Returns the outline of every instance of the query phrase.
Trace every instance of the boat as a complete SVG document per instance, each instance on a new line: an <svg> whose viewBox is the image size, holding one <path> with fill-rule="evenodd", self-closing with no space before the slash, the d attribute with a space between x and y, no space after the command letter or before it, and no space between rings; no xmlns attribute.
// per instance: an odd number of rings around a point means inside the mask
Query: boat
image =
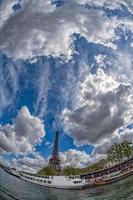
<svg viewBox="0 0 133 200"><path fill-rule="evenodd" d="M133 175L133 157L129 159L120 163L109 167L102 170L96 171L86 174L81 175L81 178L84 178L89 180L89 186L95 186L106 185L111 183L116 182L125 178L129 176Z"/></svg>
<svg viewBox="0 0 133 200"><path fill-rule="evenodd" d="M20 178L20 173L17 169L13 168L6 168L6 170L5 171L12 175L16 176L16 177Z"/></svg>
<svg viewBox="0 0 133 200"><path fill-rule="evenodd" d="M81 189L103 185L109 184L120 180L126 177L133 175L133 157L118 164L113 165L104 169L85 174L66 176L61 175L61 166L58 148L58 142L59 134L58 129L55 134L55 139L53 147L52 157L49 160L48 168L52 168L51 167L55 169L59 174L55 176L41 176L35 173L20 171L14 168L10 168L2 165L2 163L0 166L7 172L25 181L35 184L41 185L47 187L63 189Z"/></svg>
<svg viewBox="0 0 133 200"><path fill-rule="evenodd" d="M9 173L13 175L18 177L23 180L31 183L41 185L47 187L62 189L82 189L86 188L99 186L109 184L118 181L127 177L133 175L133 157L123 162L104 169L103 170L95 171L90 173L78 175L64 176L60 175L56 176L41 176L35 173L20 171L17 170L13 168L7 171Z"/></svg>

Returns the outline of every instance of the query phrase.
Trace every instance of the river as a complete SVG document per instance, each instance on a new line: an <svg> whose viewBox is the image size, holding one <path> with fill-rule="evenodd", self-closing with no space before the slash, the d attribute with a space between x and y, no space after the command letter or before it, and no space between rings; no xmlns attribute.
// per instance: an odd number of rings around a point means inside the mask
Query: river
<svg viewBox="0 0 133 200"><path fill-rule="evenodd" d="M11 175L7 173L2 169L0 167L0 200L133 200L133 176L132 176L121 181L110 185L102 186L95 188L90 188L85 190L79 191L64 190L48 188L30 183L29 183Z"/></svg>

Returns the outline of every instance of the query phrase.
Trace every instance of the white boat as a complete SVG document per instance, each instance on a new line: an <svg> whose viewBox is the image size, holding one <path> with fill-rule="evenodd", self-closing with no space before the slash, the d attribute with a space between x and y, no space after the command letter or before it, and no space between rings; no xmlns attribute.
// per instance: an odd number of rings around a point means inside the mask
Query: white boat
<svg viewBox="0 0 133 200"><path fill-rule="evenodd" d="M20 178L26 181L31 182L36 184L45 186L55 188L72 189L79 189L84 187L88 185L88 180L84 179L81 179L81 177L77 175L78 176L39 176L35 174L26 172L22 172L21 170L20 174Z"/></svg>
<svg viewBox="0 0 133 200"><path fill-rule="evenodd" d="M0 162L0 167L10 174L15 176L21 179L29 182L47 187L65 189L79 189L97 186L104 185L118 181L126 177L133 175L133 157L119 164L114 165L104 169L98 171L94 171L86 174L76 175L65 176L61 175L55 176L39 176L38 174L29 172L20 171L14 168L11 168L7 167L1 163Z"/></svg>
<svg viewBox="0 0 133 200"><path fill-rule="evenodd" d="M10 174L20 178L20 173L17 169L13 168L9 168L5 167L4 170Z"/></svg>
<svg viewBox="0 0 133 200"><path fill-rule="evenodd" d="M23 180L36 184L41 185L47 187L63 189L80 189L88 187L97 186L107 184L118 181L128 176L133 175L133 157L123 162L109 167L98 171L94 171L86 174L65 176L61 175L55 176L41 176L35 173L20 171L14 168L10 168L5 166L1 163L0 162L0 167L1 167L7 172L22 179ZM58 171L56 172L61 172L60 161L58 149L58 140L59 134L58 129L55 134L55 139L54 143L52 156L49 161L49 165L48 166L53 168Z"/></svg>
<svg viewBox="0 0 133 200"><path fill-rule="evenodd" d="M36 184L41 185L47 187L63 189L80 189L95 186L105 185L111 183L118 181L126 177L133 175L133 158L132 158L128 160L123 162L123 163L118 164L105 169L89 173L80 175L68 176L61 176L63 175L55 176L39 176L38 174L29 172L19 171L13 168L7 171L9 172L9 173L18 177L22 179L23 180Z"/></svg>

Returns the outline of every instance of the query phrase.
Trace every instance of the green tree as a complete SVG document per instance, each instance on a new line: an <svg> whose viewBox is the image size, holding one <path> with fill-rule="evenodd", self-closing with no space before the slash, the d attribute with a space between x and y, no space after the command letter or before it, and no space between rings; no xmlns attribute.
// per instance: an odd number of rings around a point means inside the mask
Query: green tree
<svg viewBox="0 0 133 200"><path fill-rule="evenodd" d="M129 159L131 157L132 153L132 147L130 142L129 141L125 141L121 143L123 156L124 158L128 158Z"/></svg>
<svg viewBox="0 0 133 200"><path fill-rule="evenodd" d="M108 151L107 155L108 153L108 160L112 162L110 163L115 163L119 162L119 164L122 160L123 159L122 148L121 144L114 143Z"/></svg>
<svg viewBox="0 0 133 200"><path fill-rule="evenodd" d="M50 167L46 167L44 168L39 171L38 172L37 174L41 176L50 175L52 176L57 175L57 172L54 168Z"/></svg>
<svg viewBox="0 0 133 200"><path fill-rule="evenodd" d="M63 171L63 175L78 175L80 173L80 169L78 168L74 168L70 166L71 167L66 167Z"/></svg>
<svg viewBox="0 0 133 200"><path fill-rule="evenodd" d="M111 147L107 152L107 158L108 162L112 164L115 163L120 162L118 163L122 162L125 158L128 158L128 160L131 156L133 152L131 145L131 143L127 141L125 141L121 143L114 143Z"/></svg>
<svg viewBox="0 0 133 200"><path fill-rule="evenodd" d="M114 162L113 155L111 150L110 148L107 152L107 161L109 164L113 164Z"/></svg>

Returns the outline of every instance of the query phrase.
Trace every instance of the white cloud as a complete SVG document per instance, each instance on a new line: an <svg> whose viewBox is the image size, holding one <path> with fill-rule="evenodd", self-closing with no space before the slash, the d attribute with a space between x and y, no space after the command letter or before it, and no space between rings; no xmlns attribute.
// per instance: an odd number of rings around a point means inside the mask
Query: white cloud
<svg viewBox="0 0 133 200"><path fill-rule="evenodd" d="M99 43L112 48L115 49L118 47L113 43L117 38L117 36L114 29L122 24L128 28L132 28L131 22L128 20L119 20L116 18L109 19L104 12L92 9L88 10L88 9L73 2L67 2L60 7L55 7L48 1L44 3L42 0L37 1L24 1L22 9L18 12L10 17L2 27L1 32L1 50L11 56L18 58L26 59L41 55L50 55L57 56L64 55L69 59L73 53L74 48L73 43L73 34L78 33L85 37L89 42ZM45 5L48 6L49 8L44 9Z"/></svg>
<svg viewBox="0 0 133 200"><path fill-rule="evenodd" d="M29 87L30 89L32 84L33 94L37 95L35 97L36 99L33 104L34 110L34 114L41 118L45 116L45 112L47 108L47 97L48 91L51 85L50 84L49 78L50 72L50 63L47 61L44 62L44 59L34 59L35 63L34 62L33 68L37 68L33 70L31 74L28 70L28 66L30 62L30 60L29 59L26 63L19 61L15 62L9 59L7 59L1 56L1 60L0 79L0 117L2 117L3 113L8 111L14 110L16 103L20 101L22 97L23 99L23 94L22 90L26 90L29 91ZM35 73L33 72L34 70L38 72ZM23 85L21 84L23 81Z"/></svg>
<svg viewBox="0 0 133 200"><path fill-rule="evenodd" d="M93 156L95 156L95 154L106 154L108 149L110 149L111 146L115 143L120 143L127 140L128 141L133 142L133 129L127 128L128 127L123 127L121 130L121 132L119 129L114 132L111 136L112 137L105 138L99 143L96 144L93 152Z"/></svg>
<svg viewBox="0 0 133 200"><path fill-rule="evenodd" d="M48 141L47 140L44 144L44 145L49 146L52 144Z"/></svg>
<svg viewBox="0 0 133 200"><path fill-rule="evenodd" d="M40 55L49 55L58 56L63 54L69 59L74 50L73 41L74 40L73 33L78 33L86 38L88 42L98 43L115 49L117 47L114 41L120 38L119 34L116 35L115 28L120 27L126 36L127 29L133 32L133 24L131 19L126 17L117 19L117 17L108 18L104 12L98 10L88 9L76 3L83 4L87 3L112 9L122 9L121 2L128 8L130 12L133 12L133 6L131 1L117 0L112 1L102 0L73 0L73 4L69 2L58 8L51 4L50 0L45 1L43 0L34 1L25 0L20 2L22 7L19 12L13 13L12 6L19 1L15 0L3 0L2 5L1 38L1 50L11 56L24 59L33 58L30 62L37 62L35 56ZM110 76L103 73L95 75L88 75L90 66L86 66L85 59L78 61L82 63L80 64L77 78L72 67L67 70L67 85L61 88L64 99L63 103L71 99L73 110L64 109L63 114L63 118L66 128L79 143L94 143L101 138L101 140L107 136L112 136L111 131L128 122L133 116L133 106L132 86L126 86L132 84L133 68L133 63L132 54L125 48L123 52L115 50L116 59L112 60L108 57L102 54L95 56L95 60L100 68L106 68L106 64L111 66ZM3 77L0 86L0 95L1 115L5 107L13 105L14 100L19 89L18 81L21 70L15 71L17 65L8 67L9 73L5 74L0 70L0 76ZM44 116L44 113L47 107L47 94L50 86L49 75L49 66L43 67L35 86L37 90L37 100L34 105L35 113L40 117ZM18 138L15 128L14 130L15 122L13 125L1 126L5 133L1 137L4 144L4 148L9 150L17 152L26 150L31 149L31 141ZM10 85L14 91L11 96L6 84L6 82L11 79ZM86 121L90 119L97 119L96 125L93 121ZM14 142L11 146L10 138ZM87 60L89 55L84 55ZM113 78L115 73L117 78ZM104 130L101 128L105 126ZM11 133L9 138L8 134Z"/></svg>
<svg viewBox="0 0 133 200"><path fill-rule="evenodd" d="M48 161L37 152L32 152L30 153L28 154L30 155L26 155L21 158L17 159L18 158L13 158L10 165L13 167L17 168L17 169L25 171L29 171L36 172L44 167L48 164Z"/></svg>
<svg viewBox="0 0 133 200"><path fill-rule="evenodd" d="M114 131L132 120L133 116L133 93L132 89L130 85L125 85L117 81L118 78L112 76L104 73L100 68L96 74L92 75L93 74L86 75L86 79L79 83L77 90L77 94L75 98L76 104L73 110L64 109L62 113L62 117L66 131L75 139L77 143L81 143L84 144L89 143L96 144L100 140L106 137L111 135Z"/></svg>
<svg viewBox="0 0 133 200"><path fill-rule="evenodd" d="M133 85L133 63L132 52L131 52L125 48L125 51L119 51L115 52L115 57L117 58L112 61L112 65L113 65L111 70L113 71L111 72L118 74L118 79L119 77L120 81L128 84Z"/></svg>
<svg viewBox="0 0 133 200"><path fill-rule="evenodd" d="M4 11L2 12L1 12L0 25L0 27L4 25L9 18L11 15L12 17L13 11L12 6L18 2L18 0L5 0L7 1L2 0L1 5L1 11Z"/></svg>
<svg viewBox="0 0 133 200"><path fill-rule="evenodd" d="M100 161L102 159L106 159L107 156L106 153L101 153L99 152L92 155L91 156L89 155L84 151L82 151L74 149L69 149L68 151L61 153L60 154L61 161L62 167L73 166L71 167L79 168L86 167Z"/></svg>
<svg viewBox="0 0 133 200"><path fill-rule="evenodd" d="M9 105L11 110L12 107L14 107L14 103L17 96L17 94L19 90L19 82L20 74L22 73L23 69L23 67L21 63L20 62L16 63L17 65L9 61L7 61L7 63L1 61L2 65L1 63L0 78L0 111L0 117L1 117L4 111Z"/></svg>
<svg viewBox="0 0 133 200"><path fill-rule="evenodd" d="M118 9L122 9L121 5L123 5L127 7L129 11L129 12L133 13L133 2L130 0L112 0L114 1L110 0L72 0L76 2L77 2L82 5L86 5L86 4L98 6L108 8L113 10Z"/></svg>
<svg viewBox="0 0 133 200"><path fill-rule="evenodd" d="M34 146L41 141L41 140L45 135L44 126L41 120L37 117L32 116L26 106L25 106L23 107L22 107L17 116L15 120L12 125L8 124L6 125L0 126L0 147L2 151L8 152L12 152L14 153L31 151Z"/></svg>
<svg viewBox="0 0 133 200"><path fill-rule="evenodd" d="M87 166L85 165L89 162L90 156L83 151L79 151L74 149L69 149L69 150L63 153L60 153L60 156L63 168L64 167L68 166L77 167L82 167Z"/></svg>
<svg viewBox="0 0 133 200"><path fill-rule="evenodd" d="M9 18L17 14L17 13L14 12L13 7L14 5L19 4L21 7L22 10L24 6L28 7L30 10L31 6L33 10L37 12L37 11L41 12L46 13L52 12L55 8L55 7L52 3L51 5L51 0L37 0L39 1L34 0L30 1L31 0L2 0L1 5L1 16L0 27L4 26L4 25ZM19 13L21 11L20 9ZM36 8L35 6L36 3Z"/></svg>
<svg viewBox="0 0 133 200"><path fill-rule="evenodd" d="M106 56L108 55L102 54L97 54L99 55L94 56L97 66L98 64L98 68L100 68L105 69L105 72L108 67L109 66L113 65L112 64L110 60L108 59L110 58ZM92 67L94 67L93 64Z"/></svg>
<svg viewBox="0 0 133 200"><path fill-rule="evenodd" d="M103 153L96 153L90 157L90 159L86 165L87 166L91 165L98 162L103 159L106 159L107 158L107 154Z"/></svg>
<svg viewBox="0 0 133 200"><path fill-rule="evenodd" d="M130 46L133 47L133 41Z"/></svg>
<svg viewBox="0 0 133 200"><path fill-rule="evenodd" d="M37 92L37 99L35 103L34 104L34 109L35 114L41 118L44 117L47 107L47 97L49 89L51 85L50 82L51 84L49 76L50 72L49 73L50 69L50 66L49 65L51 64L47 63L44 65L44 63L42 62L40 63L39 63L42 67L40 69L38 73L39 73L39 78L36 78L36 80L34 84L35 84L35 88Z"/></svg>

